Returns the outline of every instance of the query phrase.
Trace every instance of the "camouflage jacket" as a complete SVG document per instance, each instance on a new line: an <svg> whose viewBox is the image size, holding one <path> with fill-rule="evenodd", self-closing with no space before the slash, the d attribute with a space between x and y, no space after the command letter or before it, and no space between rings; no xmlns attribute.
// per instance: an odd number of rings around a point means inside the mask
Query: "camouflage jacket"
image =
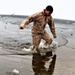
<svg viewBox="0 0 75 75"><path fill-rule="evenodd" d="M45 27L47 23L48 23L48 24L53 35L54 36L56 36L55 28L54 21L52 18L52 16L46 16L43 10L42 12L40 12L36 13L31 16L27 18L21 23L20 27L21 27L25 28L29 23L33 22L32 33L33 34L40 33L44 33L45 31Z"/></svg>

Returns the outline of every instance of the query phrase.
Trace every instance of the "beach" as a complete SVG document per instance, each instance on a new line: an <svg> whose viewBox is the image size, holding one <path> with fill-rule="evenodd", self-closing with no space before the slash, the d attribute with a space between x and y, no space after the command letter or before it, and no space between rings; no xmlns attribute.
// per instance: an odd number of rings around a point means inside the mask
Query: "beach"
<svg viewBox="0 0 75 75"><path fill-rule="evenodd" d="M26 29L21 30L19 29L20 23L27 17L21 17L5 16L0 16L0 75L13 75L12 72L13 69L17 69L19 71L19 75L36 75L36 73L38 73L37 75L48 75L48 73L50 73L48 69L51 69L49 66L51 64L47 61L50 61L43 58L48 58L51 56L47 56L45 52L45 54L43 54L43 56L38 54L36 55L31 54L27 54L23 51L21 50L25 47L28 48L31 44L32 46L32 36L31 38L32 34L31 33L32 23L28 24L30 25L25 28ZM56 47L56 58L53 58L53 59L52 63L53 61L52 67L53 67L51 71L52 73L53 71L53 75L75 75L75 40L74 42L75 36L75 23L68 20L68 21L63 22L63 20L60 21L63 23L59 23L60 20L57 21L59 22L55 22L56 31L57 35L57 38L54 40L57 41L59 44L57 49ZM42 73L39 74L39 69L38 71L33 67L34 65L38 68L37 64L35 65L33 62L34 60L36 64L38 59L39 63L47 64L46 63L48 64L45 66L41 64L39 65L42 65L43 72L45 72L44 74ZM46 29L46 31L49 33L52 38L53 38L53 37L47 24ZM37 60L36 60L33 58L36 58ZM47 70L44 69L48 68L47 69ZM39 60L44 60L42 61ZM41 73L41 68L40 71Z"/></svg>

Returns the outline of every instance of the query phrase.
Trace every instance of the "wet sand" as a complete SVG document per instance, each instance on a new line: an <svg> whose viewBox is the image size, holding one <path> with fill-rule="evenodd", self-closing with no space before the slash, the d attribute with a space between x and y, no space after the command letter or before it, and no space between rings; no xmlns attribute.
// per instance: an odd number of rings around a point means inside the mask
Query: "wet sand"
<svg viewBox="0 0 75 75"><path fill-rule="evenodd" d="M52 61L49 59L51 56L46 56L46 53L42 54L43 55L38 54L34 55L26 55L25 52L21 51L22 48L27 47L27 48L32 44L31 29L32 24L30 24L30 25L25 28L27 29L21 30L19 28L20 23L24 20L24 18L10 17L0 17L0 75L12 75L12 70L16 68L17 69L20 71L20 75L36 75L36 73L35 72L39 73L37 75L48 75L54 72L54 74L52 75L74 75L75 73L75 40L74 42L75 36L75 25L73 24L65 24L61 23L63 24L58 23L54 24L56 25L57 38L55 40L59 42L59 46L56 50L56 55L57 55L56 59L55 56ZM47 25L46 29L51 36L52 38L52 34L51 34L49 29ZM37 65L39 64L40 66ZM39 62L36 62L37 61ZM51 63L52 62L52 65Z"/></svg>

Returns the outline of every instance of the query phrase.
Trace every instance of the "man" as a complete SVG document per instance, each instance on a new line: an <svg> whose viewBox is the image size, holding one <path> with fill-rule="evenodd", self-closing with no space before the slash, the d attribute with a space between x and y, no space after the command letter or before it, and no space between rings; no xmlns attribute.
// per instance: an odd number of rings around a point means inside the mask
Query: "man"
<svg viewBox="0 0 75 75"><path fill-rule="evenodd" d="M24 29L29 23L33 22L32 33L33 47L32 51L33 50L39 51L38 50L38 49L41 39L43 39L47 42L45 42L45 46L47 46L51 44L52 42L52 40L48 33L45 31L45 27L48 22L48 24L49 26L54 38L56 38L56 35L54 23L53 19L51 15L53 11L53 7L50 5L48 6L41 12L36 13L29 17L24 20L20 26L20 29Z"/></svg>

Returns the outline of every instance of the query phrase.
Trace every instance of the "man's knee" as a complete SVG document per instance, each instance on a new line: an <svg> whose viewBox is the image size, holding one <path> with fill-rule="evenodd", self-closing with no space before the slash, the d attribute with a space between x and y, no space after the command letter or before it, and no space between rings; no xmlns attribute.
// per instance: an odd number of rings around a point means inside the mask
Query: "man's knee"
<svg viewBox="0 0 75 75"><path fill-rule="evenodd" d="M52 43L52 39L51 38L47 40L46 39L45 45L49 44L47 45L49 45Z"/></svg>
<svg viewBox="0 0 75 75"><path fill-rule="evenodd" d="M53 40L52 41L52 37L51 39L50 37L49 44L51 44Z"/></svg>

